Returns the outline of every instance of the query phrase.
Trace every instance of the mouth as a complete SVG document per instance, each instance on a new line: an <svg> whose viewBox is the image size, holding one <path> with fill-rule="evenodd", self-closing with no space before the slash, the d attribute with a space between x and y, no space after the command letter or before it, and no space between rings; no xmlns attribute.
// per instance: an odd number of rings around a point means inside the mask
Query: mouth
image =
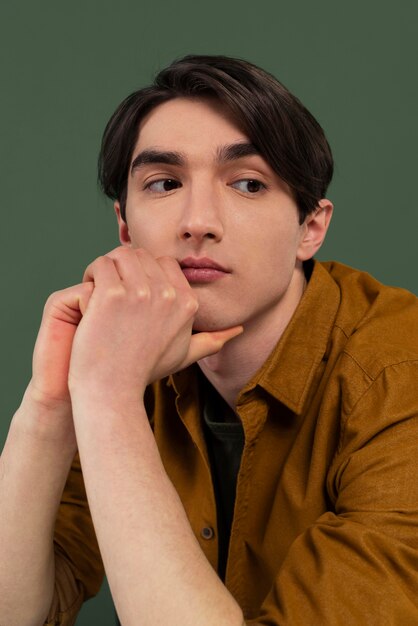
<svg viewBox="0 0 418 626"><path fill-rule="evenodd" d="M200 258L187 257L179 262L182 271L189 283L210 283L220 279L231 273L232 272L208 257Z"/></svg>

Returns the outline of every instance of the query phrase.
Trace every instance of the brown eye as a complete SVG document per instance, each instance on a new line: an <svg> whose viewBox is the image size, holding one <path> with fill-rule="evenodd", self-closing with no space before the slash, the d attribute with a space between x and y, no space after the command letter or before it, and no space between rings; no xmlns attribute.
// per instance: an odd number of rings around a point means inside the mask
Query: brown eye
<svg viewBox="0 0 418 626"><path fill-rule="evenodd" d="M236 189L242 192L247 193L253 194L265 189L265 185L259 181L255 179L243 179L233 183L231 186Z"/></svg>
<svg viewBox="0 0 418 626"><path fill-rule="evenodd" d="M260 190L261 188L261 184L259 181L255 180L251 180L247 181L247 189L250 193L254 193Z"/></svg>
<svg viewBox="0 0 418 626"><path fill-rule="evenodd" d="M152 182L148 184L146 188L147 188L151 191L158 193L162 193L167 192L180 187L181 183L174 179L163 179L157 180Z"/></svg>

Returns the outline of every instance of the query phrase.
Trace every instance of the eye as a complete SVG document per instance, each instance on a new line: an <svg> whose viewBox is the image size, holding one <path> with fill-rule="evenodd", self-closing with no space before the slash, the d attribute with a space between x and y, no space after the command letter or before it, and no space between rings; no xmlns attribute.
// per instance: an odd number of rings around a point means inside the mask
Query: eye
<svg viewBox="0 0 418 626"><path fill-rule="evenodd" d="M145 188L153 192L160 193L168 192L174 189L181 187L181 183L175 179L171 179L167 178L167 179L154 180L146 185Z"/></svg>
<svg viewBox="0 0 418 626"><path fill-rule="evenodd" d="M232 187L244 193L248 193L253 194L265 189L267 188L262 182L255 179L243 179L235 182L231 184Z"/></svg>

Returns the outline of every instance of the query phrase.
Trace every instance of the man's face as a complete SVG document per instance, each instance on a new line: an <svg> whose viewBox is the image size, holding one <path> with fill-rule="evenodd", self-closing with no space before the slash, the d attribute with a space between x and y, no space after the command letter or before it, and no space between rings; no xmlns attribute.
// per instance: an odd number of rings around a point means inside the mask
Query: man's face
<svg viewBox="0 0 418 626"><path fill-rule="evenodd" d="M134 150L127 188L126 224L121 220L117 203L121 243L147 249L154 257L171 256L178 260L200 303L194 327L197 331L219 329L239 324L257 326L272 315L280 315L290 292L299 289L303 282L302 261L313 253L305 244L307 224L299 224L297 206L287 186L273 171L263 158L252 149L248 138L238 127L228 113L215 101L178 98L159 105L148 114L140 126L138 140Z"/></svg>

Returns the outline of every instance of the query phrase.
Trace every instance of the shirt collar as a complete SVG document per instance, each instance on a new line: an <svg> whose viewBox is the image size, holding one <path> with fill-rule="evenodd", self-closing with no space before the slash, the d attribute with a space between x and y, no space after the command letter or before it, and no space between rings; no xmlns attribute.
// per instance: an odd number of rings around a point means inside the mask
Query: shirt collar
<svg viewBox="0 0 418 626"><path fill-rule="evenodd" d="M263 365L242 390L240 398L244 397L258 385L297 414L302 414L309 390L318 367L326 354L332 329L340 303L340 290L328 272L319 262L315 261L311 278L298 306L287 327L273 351Z"/></svg>
<svg viewBox="0 0 418 626"><path fill-rule="evenodd" d="M311 278L298 306L287 327L273 351L263 365L243 388L238 398L238 405L254 392L255 387L259 386L298 415L303 412L308 393L318 367L326 354L331 332L340 302L340 290L328 272L319 262L315 261ZM169 377L168 385L172 384L178 394L183 395L191 383L192 366Z"/></svg>

